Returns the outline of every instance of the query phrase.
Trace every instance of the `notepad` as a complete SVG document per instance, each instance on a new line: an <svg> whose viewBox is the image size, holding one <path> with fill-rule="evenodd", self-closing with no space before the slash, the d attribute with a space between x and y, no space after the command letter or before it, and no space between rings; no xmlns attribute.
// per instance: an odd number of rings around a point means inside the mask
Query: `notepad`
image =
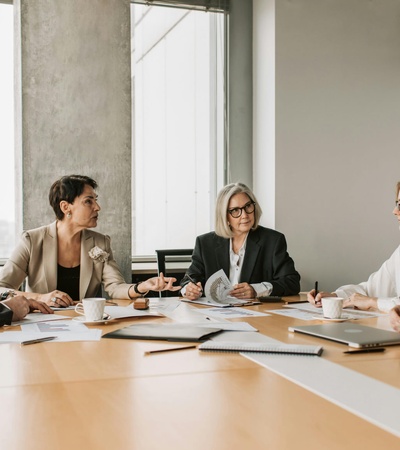
<svg viewBox="0 0 400 450"><path fill-rule="evenodd" d="M279 344L272 343L248 342L238 343L227 341L206 341L199 346L198 349L206 351L239 352L247 352L270 353L290 354L303 355L320 356L323 350L322 346L301 345L278 343Z"/></svg>

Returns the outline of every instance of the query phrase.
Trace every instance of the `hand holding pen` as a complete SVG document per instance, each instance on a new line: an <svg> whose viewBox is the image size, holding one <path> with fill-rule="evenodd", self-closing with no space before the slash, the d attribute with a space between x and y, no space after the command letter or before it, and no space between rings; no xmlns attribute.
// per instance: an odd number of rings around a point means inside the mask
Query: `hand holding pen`
<svg viewBox="0 0 400 450"><path fill-rule="evenodd" d="M190 281L191 282L186 285L186 291L185 289L184 297L190 300L196 300L200 297L202 296L203 291L202 287L201 282L196 282L190 275L186 275L187 277Z"/></svg>
<svg viewBox="0 0 400 450"><path fill-rule="evenodd" d="M314 289L307 293L307 300L312 304L317 307L321 307L322 306L321 299L321 294L318 289L318 280L317 282L316 280Z"/></svg>
<svg viewBox="0 0 400 450"><path fill-rule="evenodd" d="M321 306L321 297L320 294L318 299L318 295L319 294L318 287L318 281L315 282L314 295L314 302L316 306Z"/></svg>

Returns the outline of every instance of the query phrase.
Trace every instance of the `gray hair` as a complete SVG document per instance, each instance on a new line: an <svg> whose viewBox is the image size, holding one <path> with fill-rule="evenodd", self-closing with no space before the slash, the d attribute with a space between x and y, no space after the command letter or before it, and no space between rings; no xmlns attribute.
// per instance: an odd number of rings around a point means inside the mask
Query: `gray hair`
<svg viewBox="0 0 400 450"><path fill-rule="evenodd" d="M262 214L262 210L258 203L254 194L244 183L231 183L233 184L226 185L219 193L216 200L215 219L215 234L224 238L233 238L233 233L230 227L227 219L228 207L231 197L237 194L243 193L247 195L251 201L255 202L254 221L253 229L257 228Z"/></svg>

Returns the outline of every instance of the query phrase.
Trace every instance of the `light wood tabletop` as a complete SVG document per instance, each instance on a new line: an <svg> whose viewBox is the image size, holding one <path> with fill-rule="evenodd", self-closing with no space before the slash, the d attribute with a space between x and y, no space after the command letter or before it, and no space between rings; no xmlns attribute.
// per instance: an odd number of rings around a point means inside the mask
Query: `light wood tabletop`
<svg viewBox="0 0 400 450"><path fill-rule="evenodd" d="M204 353L196 349L145 355L150 350L183 346L188 344L157 341L103 339L97 342L40 343L36 345L0 344L0 383L1 391L0 414L1 421L0 448L13 450L120 449L210 449L214 450L237 449L354 449L399 448L399 438L246 358L234 353ZM343 352L347 346L329 341L289 332L288 326L305 322L274 314L245 319L262 333L286 343L323 345L325 351L321 357L369 376L400 389L400 346L388 347L384 353L347 356ZM173 320L194 321L201 315L193 314L199 306L182 303L175 311ZM126 319L98 326L105 333L138 322L139 319ZM362 320L358 322L390 329L387 317ZM249 308L261 312L281 308L283 304L263 304ZM155 323L168 322L168 318L148 318L139 320ZM72 311L64 311L65 316L75 315Z"/></svg>

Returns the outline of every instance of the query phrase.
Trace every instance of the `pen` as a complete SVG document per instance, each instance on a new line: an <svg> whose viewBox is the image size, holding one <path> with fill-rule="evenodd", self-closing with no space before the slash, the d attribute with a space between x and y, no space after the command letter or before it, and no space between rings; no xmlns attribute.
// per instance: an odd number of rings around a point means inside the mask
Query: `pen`
<svg viewBox="0 0 400 450"><path fill-rule="evenodd" d="M178 347L170 348L155 350L147 351L143 353L146 355L148 355L156 353L166 352L177 351L181 350L197 348L197 346L195 345L190 345L192 346Z"/></svg>
<svg viewBox="0 0 400 450"><path fill-rule="evenodd" d="M375 347L371 348L361 349L345 351L342 353L347 354L352 354L376 352L381 352L385 351L385 348L383 347Z"/></svg>
<svg viewBox="0 0 400 450"><path fill-rule="evenodd" d="M315 284L315 289L314 287L315 293L314 298L315 300L318 294L318 281L316 281ZM316 300L315 302L317 303Z"/></svg>
<svg viewBox="0 0 400 450"><path fill-rule="evenodd" d="M46 337L40 338L24 341L21 342L21 346L26 345L28 345L43 342L52 340L56 339L56 336L50 336Z"/></svg>

